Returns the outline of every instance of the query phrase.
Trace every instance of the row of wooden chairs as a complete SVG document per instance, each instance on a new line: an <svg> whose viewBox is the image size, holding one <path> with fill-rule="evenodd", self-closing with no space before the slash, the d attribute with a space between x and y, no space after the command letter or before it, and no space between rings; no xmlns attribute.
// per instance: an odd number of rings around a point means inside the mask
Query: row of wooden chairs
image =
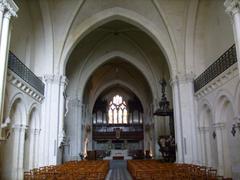
<svg viewBox="0 0 240 180"><path fill-rule="evenodd" d="M40 180L44 179L49 180L66 180L64 179L71 180L104 180L107 175L109 168L109 161L101 160L97 161L70 161L60 165L52 166L48 166L42 167L35 169L33 169L28 172L24 172L24 180Z"/></svg>
<svg viewBox="0 0 240 180"><path fill-rule="evenodd" d="M217 176L217 170L212 168L190 164L165 163L160 163L159 161L155 160L129 160L127 164L128 170L132 176L134 180L214 180L223 179L223 177Z"/></svg>

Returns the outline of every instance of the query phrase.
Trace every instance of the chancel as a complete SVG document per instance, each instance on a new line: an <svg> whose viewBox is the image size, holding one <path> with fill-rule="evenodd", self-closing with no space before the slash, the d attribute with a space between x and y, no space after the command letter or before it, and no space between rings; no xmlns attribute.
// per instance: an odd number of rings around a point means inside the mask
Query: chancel
<svg viewBox="0 0 240 180"><path fill-rule="evenodd" d="M0 179L6 180L27 179L180 179L240 179L240 75L240 0L97 0L0 0Z"/></svg>

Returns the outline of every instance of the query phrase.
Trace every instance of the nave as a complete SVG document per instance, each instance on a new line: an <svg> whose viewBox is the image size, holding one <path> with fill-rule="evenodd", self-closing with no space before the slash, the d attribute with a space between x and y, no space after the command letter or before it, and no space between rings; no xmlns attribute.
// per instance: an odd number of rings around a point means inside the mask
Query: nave
<svg viewBox="0 0 240 180"><path fill-rule="evenodd" d="M199 172L203 179L208 175L209 167L216 169L219 176L230 177L235 180L240 180L240 83L239 79L240 65L240 0L126 0L122 1L110 0L60 0L0 0L0 169L0 180L22 180L25 172L29 176L39 176L45 179L52 178L73 179L78 177L83 179L116 178L130 172L132 177L143 178L138 175L145 175L148 169L154 169L154 163L144 163L153 161L144 161L131 167L138 167L136 171L132 168L111 168L111 160L150 159L162 159L166 161L193 165L174 164L170 168L166 163L158 165L155 169L157 173L156 177L148 174L146 178L154 179L165 178L158 170L163 168L170 172L172 178L179 179L178 168ZM95 161L78 161L88 156L89 151L96 152L96 159L107 160L96 167ZM185 178L191 179L194 174L184 173ZM97 167L103 167L100 171Z"/></svg>

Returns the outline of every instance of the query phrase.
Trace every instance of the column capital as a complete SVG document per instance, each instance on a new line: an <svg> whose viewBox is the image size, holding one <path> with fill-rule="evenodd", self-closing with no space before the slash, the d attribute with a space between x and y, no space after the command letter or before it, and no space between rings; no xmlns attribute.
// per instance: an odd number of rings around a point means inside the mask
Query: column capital
<svg viewBox="0 0 240 180"><path fill-rule="evenodd" d="M68 80L66 76L62 75L44 75L44 81L47 83L52 83L66 85L68 84Z"/></svg>
<svg viewBox="0 0 240 180"><path fill-rule="evenodd" d="M38 135L39 134L41 130L39 129L34 129L30 128L32 129L27 129L27 132L34 135Z"/></svg>
<svg viewBox="0 0 240 180"><path fill-rule="evenodd" d="M195 75L193 73L189 73L187 74L177 74L175 77L171 78L170 83L171 87L172 86L177 83L187 83L191 82L193 83Z"/></svg>
<svg viewBox="0 0 240 180"><path fill-rule="evenodd" d="M10 20L10 19L12 15L10 11L6 11L4 14L4 18L6 18Z"/></svg>
<svg viewBox="0 0 240 180"><path fill-rule="evenodd" d="M8 11L11 15L12 16L17 17L17 14L16 14L19 9L17 5L15 4L13 0L0 0L0 4L1 2L4 6L6 10L7 13Z"/></svg>
<svg viewBox="0 0 240 180"><path fill-rule="evenodd" d="M214 123L213 126L217 129L221 129L225 127L225 123L220 122L218 123Z"/></svg>
<svg viewBox="0 0 240 180"><path fill-rule="evenodd" d="M12 129L15 130L24 130L28 129L28 126L26 125L20 124L16 124L12 126Z"/></svg>
<svg viewBox="0 0 240 180"><path fill-rule="evenodd" d="M41 130L42 129L34 129L34 135L39 135Z"/></svg>
<svg viewBox="0 0 240 180"><path fill-rule="evenodd" d="M210 128L208 127L199 127L199 131L204 132L208 132Z"/></svg>
<svg viewBox="0 0 240 180"><path fill-rule="evenodd" d="M5 6L3 2L1 0L0 3L0 11L3 13L5 9Z"/></svg>
<svg viewBox="0 0 240 180"><path fill-rule="evenodd" d="M240 12L240 0L225 0L224 5L226 8L225 12L226 10L226 14L227 13L232 16L235 14Z"/></svg>
<svg viewBox="0 0 240 180"><path fill-rule="evenodd" d="M67 99L71 104L73 106L83 106L84 105L81 100L80 98L76 97L67 97Z"/></svg>
<svg viewBox="0 0 240 180"><path fill-rule="evenodd" d="M65 86L67 86L69 82L68 78L65 76L61 76L61 78L60 83Z"/></svg>

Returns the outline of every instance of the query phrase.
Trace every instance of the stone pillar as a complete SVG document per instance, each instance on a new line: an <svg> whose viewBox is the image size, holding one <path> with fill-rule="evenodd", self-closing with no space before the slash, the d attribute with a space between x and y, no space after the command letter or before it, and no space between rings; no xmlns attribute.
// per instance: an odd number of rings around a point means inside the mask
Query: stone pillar
<svg viewBox="0 0 240 180"><path fill-rule="evenodd" d="M196 164L198 165L202 165L202 157L201 142L201 133L200 135L201 131L200 133L200 127L198 127L197 140L198 144L197 145L198 150L197 159L197 163Z"/></svg>
<svg viewBox="0 0 240 180"><path fill-rule="evenodd" d="M30 170L31 169L38 167L38 162L39 152L38 148L39 150L39 136L40 130L38 129L30 129L29 132L29 139L30 137L29 146L29 150L28 167L26 167Z"/></svg>
<svg viewBox="0 0 240 180"><path fill-rule="evenodd" d="M201 147L200 145L201 149L201 163L202 165L206 165L206 154L204 153L206 153L205 149L205 145L204 136L205 136L204 131L204 127L199 127L199 131L200 137Z"/></svg>
<svg viewBox="0 0 240 180"><path fill-rule="evenodd" d="M218 170L217 168L218 175L219 175L223 176L224 174L224 155L223 148L224 150L223 145L223 136L222 132L224 127L225 127L224 123L216 123L218 124L214 124L214 126L216 130L217 147L218 159Z"/></svg>
<svg viewBox="0 0 240 180"><path fill-rule="evenodd" d="M62 140L63 126L64 122L64 90L67 83L67 80L65 76L59 75L46 75L45 77L44 75L45 89L45 98L43 104L42 113L43 120L41 126L42 131L41 138L41 154L44 156L41 159L40 165L51 165L49 164L55 165L57 162L57 152Z"/></svg>
<svg viewBox="0 0 240 180"><path fill-rule="evenodd" d="M240 73L240 0L225 0L224 6L226 7L226 12L230 15L233 26L234 37L235 41L237 55L238 63L238 68Z"/></svg>
<svg viewBox="0 0 240 180"><path fill-rule="evenodd" d="M62 142L64 141L65 136L64 125L65 111L65 107L66 95L65 91L68 84L68 78L67 80L66 76L62 76L60 82L60 94L61 92L60 96L64 95L62 96L65 98L60 98L59 107L60 105L59 119L58 132L59 130L58 141L58 147L60 147Z"/></svg>
<svg viewBox="0 0 240 180"><path fill-rule="evenodd" d="M204 130L204 136L206 147L205 145L206 149L206 155L207 159L206 166L211 167L212 167L212 160L211 151L210 140L210 136L209 127L205 127Z"/></svg>
<svg viewBox="0 0 240 180"><path fill-rule="evenodd" d="M2 31L2 26L3 18L5 7L3 2L0 2L0 35Z"/></svg>
<svg viewBox="0 0 240 180"><path fill-rule="evenodd" d="M11 0L0 0L0 60L1 64L0 69L0 124L2 123L3 117L4 100L5 94L5 87L7 70L8 58L9 42L10 38L9 25L11 16L16 16L16 12L18 11L18 8L15 3ZM1 127L0 129L0 139L2 138Z"/></svg>
<svg viewBox="0 0 240 180"><path fill-rule="evenodd" d="M174 118L175 140L177 148L176 149L176 162L180 162L178 163L184 162L183 147L183 143L182 126L182 119L180 117L180 104L178 96L179 96L179 92L178 83L176 79L174 80L172 80L171 85L172 85L173 95L173 100Z"/></svg>
<svg viewBox="0 0 240 180"><path fill-rule="evenodd" d="M152 156L153 156L155 152L154 147L154 143L153 145L154 139L154 123L151 123L150 126L150 134L151 132L150 137L150 151Z"/></svg>
<svg viewBox="0 0 240 180"><path fill-rule="evenodd" d="M76 97L67 97L67 113L65 114L66 118L66 141L67 141L64 147L64 160L67 161L72 160L76 160L80 159L79 153L83 153L84 151L84 142L83 138L85 134L84 135L83 124L83 118L85 118L84 114L84 106L81 101L80 98Z"/></svg>
<svg viewBox="0 0 240 180"><path fill-rule="evenodd" d="M27 130L27 126L23 125L14 125L13 128L13 148L12 161L13 165L11 171L11 179L23 179L23 169L24 151L25 133L26 128Z"/></svg>
<svg viewBox="0 0 240 180"><path fill-rule="evenodd" d="M35 129L34 134L34 139L35 141L34 146L34 150L33 154L34 152L34 157L33 168L38 168L39 166L39 156L41 156L39 153L39 147L40 141L39 143L40 139L40 131L41 133L40 129Z"/></svg>
<svg viewBox="0 0 240 180"><path fill-rule="evenodd" d="M210 140L209 127L201 127L199 128L200 132L201 144L202 144L201 148L202 152L202 161L203 165L210 167L212 166L211 149L210 144Z"/></svg>
<svg viewBox="0 0 240 180"><path fill-rule="evenodd" d="M28 170L33 169L34 157L35 156L34 151L35 142L34 135L35 131L34 129L30 129L28 130L29 142L29 150L27 155L29 156L28 159L28 163L27 161L28 167L27 166ZM24 150L27 151L27 149Z"/></svg>
<svg viewBox="0 0 240 180"><path fill-rule="evenodd" d="M89 109L89 105L88 104L84 104L83 108L84 106L85 108L85 118L82 118L82 123L84 122L85 127L90 126L90 131L88 132L85 131L88 138L88 144L87 149L89 150L93 150L93 146L92 133L92 114Z"/></svg>
<svg viewBox="0 0 240 180"><path fill-rule="evenodd" d="M195 113L194 98L193 80L193 75L191 74L186 74L184 75L178 75L173 79L172 79L171 83L173 91L174 118L175 128L175 136L177 144L177 162L193 163L197 163L197 155L198 151L197 146L197 130L194 113Z"/></svg>

